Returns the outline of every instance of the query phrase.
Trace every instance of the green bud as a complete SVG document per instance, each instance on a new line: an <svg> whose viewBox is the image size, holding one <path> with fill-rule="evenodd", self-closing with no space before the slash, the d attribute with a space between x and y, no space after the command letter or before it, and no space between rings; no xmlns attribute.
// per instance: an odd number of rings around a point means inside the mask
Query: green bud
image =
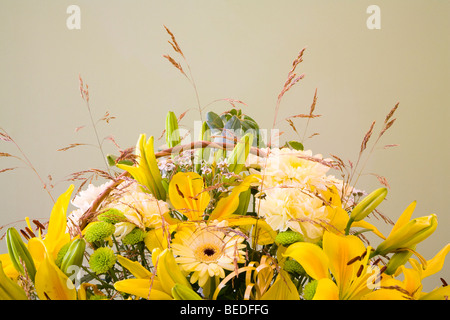
<svg viewBox="0 0 450 320"><path fill-rule="evenodd" d="M389 275L393 275L399 267L405 264L413 254L413 251L409 250L405 250L394 254L390 259L388 263L386 268L385 273ZM416 246L413 246L412 250L414 250Z"/></svg>
<svg viewBox="0 0 450 320"><path fill-rule="evenodd" d="M181 141L179 133L178 122L174 112L170 111L169 111L166 118L165 136L167 145L170 148L174 147L179 144L180 144Z"/></svg>
<svg viewBox="0 0 450 320"><path fill-rule="evenodd" d="M388 192L387 188L379 188L371 193L355 206L351 213L350 218L354 221L359 221L363 219L375 209L385 198Z"/></svg>
<svg viewBox="0 0 450 320"><path fill-rule="evenodd" d="M18 232L15 228L9 228L6 233L7 245L9 255L15 269L22 274L26 274L21 262L23 262L25 266L27 272L30 277L30 279L34 282L36 272L36 268L33 260L27 248L23 242Z"/></svg>
<svg viewBox="0 0 450 320"><path fill-rule="evenodd" d="M71 243L72 242L69 242L67 243L61 247L62 248L58 251L57 256L55 260L55 264L60 268L61 268L61 264L63 259L66 254L69 247Z"/></svg>
<svg viewBox="0 0 450 320"><path fill-rule="evenodd" d="M74 239L70 244L67 251L62 260L60 269L67 275L71 274L70 270L68 270L70 266L75 266L80 267L83 261L86 244L84 239Z"/></svg>
<svg viewBox="0 0 450 320"><path fill-rule="evenodd" d="M172 295L173 296L175 300L202 300L202 298L193 290L182 284L178 283L176 283L173 287L171 291Z"/></svg>
<svg viewBox="0 0 450 320"><path fill-rule="evenodd" d="M253 134L248 133L241 138L241 139L236 145L228 158L228 168L229 172L233 172L238 174L242 171L245 166L246 161L251 147L253 142Z"/></svg>

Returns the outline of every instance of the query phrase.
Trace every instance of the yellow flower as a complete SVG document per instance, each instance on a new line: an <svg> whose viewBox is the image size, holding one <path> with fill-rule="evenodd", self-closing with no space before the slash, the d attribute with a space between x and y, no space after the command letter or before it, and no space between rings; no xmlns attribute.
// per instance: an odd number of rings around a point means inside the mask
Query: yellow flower
<svg viewBox="0 0 450 320"><path fill-rule="evenodd" d="M338 299L342 300L353 299L360 299L373 290L372 286L376 276L376 269L368 264L369 255L371 248L366 248L360 239L355 236L340 236L330 232L325 232L323 238L323 249L313 243L300 242L290 245L284 254L285 257L291 257L301 264L304 269L313 279L318 280L318 283L314 299Z"/></svg>
<svg viewBox="0 0 450 320"><path fill-rule="evenodd" d="M437 227L437 218L435 214L417 218L410 220L412 214L416 205L416 201L410 204L397 221L386 240L379 244L372 256L379 254L382 255L404 248L409 248L417 244L425 239L433 233Z"/></svg>
<svg viewBox="0 0 450 320"><path fill-rule="evenodd" d="M439 272L443 267L446 255L450 252L450 244L447 244L444 248L439 251L433 258L425 262L420 263L414 259L410 259L409 261L413 268L407 268L403 265L398 268L396 273L391 277L385 277L381 279L380 289L373 292L365 297L367 299L373 299L418 300L442 300L447 299L450 295L450 286L441 286L427 293L422 291L423 287L422 283L423 279ZM403 281L395 278L401 275L403 276Z"/></svg>
<svg viewBox="0 0 450 320"><path fill-rule="evenodd" d="M133 274L136 278L123 280L115 282L114 286L116 290L134 295L141 298L152 300L169 300L173 299L172 290L178 283L190 289L191 287L187 280L176 263L172 251L168 249L162 250L156 249L152 251L152 261L153 265L156 269L155 275L143 267L139 262L133 261L121 256L117 256L119 263Z"/></svg>
<svg viewBox="0 0 450 320"><path fill-rule="evenodd" d="M184 227L176 234L172 244L172 250L178 257L175 259L186 272L193 273L190 280L193 283L198 282L201 287L205 285L210 277L225 277L225 270L233 270L237 267L237 263L245 262L244 253L245 244L241 243L246 239L233 230L227 227L226 221L223 222L218 224L212 223L208 225L204 223L197 225L189 225Z"/></svg>
<svg viewBox="0 0 450 320"><path fill-rule="evenodd" d="M170 182L168 192L171 203L175 209L186 216L191 221L198 221L202 219L205 210L209 203L210 199L208 192L205 192L205 189L202 177L198 174L194 172L179 172L173 176Z"/></svg>

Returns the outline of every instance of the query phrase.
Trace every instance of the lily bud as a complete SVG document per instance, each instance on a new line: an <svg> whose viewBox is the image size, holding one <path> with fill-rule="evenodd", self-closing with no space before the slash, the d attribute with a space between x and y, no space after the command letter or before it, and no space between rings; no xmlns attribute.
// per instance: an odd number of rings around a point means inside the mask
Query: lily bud
<svg viewBox="0 0 450 320"><path fill-rule="evenodd" d="M385 273L389 275L393 275L399 267L405 264L409 259L412 255L415 248L415 245L412 249L411 247L412 250L406 250L395 253L390 259L388 263L386 268Z"/></svg>
<svg viewBox="0 0 450 320"><path fill-rule="evenodd" d="M170 111L169 111L166 117L165 135L167 146L170 148L174 147L180 143L181 141L180 137L179 132L178 122L174 112Z"/></svg>
<svg viewBox="0 0 450 320"><path fill-rule="evenodd" d="M66 275L70 275L72 273L68 270L70 266L75 266L80 267L83 261L86 244L84 239L75 239L70 245L66 253L62 259L61 266L61 271L63 271Z"/></svg>
<svg viewBox="0 0 450 320"><path fill-rule="evenodd" d="M8 252L13 265L18 272L25 274L25 271L22 262L24 263L27 272L30 277L30 279L34 282L36 272L36 268L34 262L30 253L25 245L22 240L18 232L15 228L8 228L6 235Z"/></svg>
<svg viewBox="0 0 450 320"><path fill-rule="evenodd" d="M385 198L388 192L387 188L379 188L371 193L355 206L351 213L350 218L354 221L358 221L362 220L376 208Z"/></svg>
<svg viewBox="0 0 450 320"><path fill-rule="evenodd" d="M176 283L173 287L171 291L172 295L175 300L202 300L202 299L195 291L188 287L179 283Z"/></svg>
<svg viewBox="0 0 450 320"><path fill-rule="evenodd" d="M242 137L233 150L228 159L228 168L229 172L233 172L237 174L241 172L245 165L253 140L253 134L248 133Z"/></svg>
<svg viewBox="0 0 450 320"><path fill-rule="evenodd" d="M384 255L390 252L393 252L398 249L405 248L409 248L417 244L425 239L432 234L435 230L437 226L437 218L435 214L430 215L414 219L408 222L399 228L393 231L377 248L374 254Z"/></svg>

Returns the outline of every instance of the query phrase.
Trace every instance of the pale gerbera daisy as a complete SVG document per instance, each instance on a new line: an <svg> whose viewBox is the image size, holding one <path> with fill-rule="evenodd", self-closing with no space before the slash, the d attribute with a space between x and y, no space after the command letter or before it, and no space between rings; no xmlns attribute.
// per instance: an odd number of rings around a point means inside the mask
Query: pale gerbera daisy
<svg viewBox="0 0 450 320"><path fill-rule="evenodd" d="M182 230L178 231L172 244L172 248L176 258L177 263L187 272L192 274L190 280L191 284L197 282L202 287L206 284L207 280L211 277L217 276L221 278L225 277L225 270L235 270L236 264L245 262L245 253L242 249L246 247L243 243L245 238L231 229L226 227L226 223L222 223L209 225L203 224L185 227Z"/></svg>

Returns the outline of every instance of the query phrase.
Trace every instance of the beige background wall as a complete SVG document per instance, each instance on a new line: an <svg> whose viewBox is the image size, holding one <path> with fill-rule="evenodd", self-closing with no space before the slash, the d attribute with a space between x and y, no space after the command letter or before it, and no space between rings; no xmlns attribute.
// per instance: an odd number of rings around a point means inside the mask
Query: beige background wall
<svg viewBox="0 0 450 320"><path fill-rule="evenodd" d="M231 1L45 1L1 0L0 5L0 124L18 143L45 180L50 173L56 186L51 193L56 197L70 184L63 180L71 173L89 168L105 167L99 151L92 147L81 147L62 152L55 151L72 143L95 143L95 137L89 123L89 114L79 94L78 74L89 84L92 112L96 120L108 111L117 118L108 125L101 123L98 127L101 136L113 135L122 148L133 146L140 133L159 136L164 127L164 116L170 108L178 114L193 107L182 121L189 128L198 117L194 92L187 81L161 56L172 52L163 25L167 25L175 34L190 63L202 104L223 98L239 99L249 104L244 110L258 121L263 128L271 128L276 99L294 59L301 48L308 46L299 69L307 76L286 95L281 106L279 129L286 132L284 138L296 138L283 119L290 115L308 112L316 87L319 97L316 112L323 116L311 122L308 132L321 134L306 142L306 147L324 155L335 154L344 159L356 160L362 138L373 120L377 120L376 133L390 108L398 101L397 122L379 144L400 144L391 150L376 149L364 172L374 172L387 177L391 187L388 200L381 210L394 221L412 200L419 201L414 217L438 213L439 228L419 249L428 260L449 241L450 213L448 207L450 153L449 149L450 17L450 2L445 0L363 1L332 0L314 1L255 1L251 0ZM44 218L49 216L52 203L31 169L18 169L0 174L0 226L22 220L25 216ZM68 30L66 9L71 3L81 7L81 30ZM381 30L369 30L366 25L368 5L377 4L381 10ZM443 272L425 282L427 291L440 284L439 275L450 281L449 260ZM379 186L375 177L366 174L356 186L369 191ZM0 158L0 169L23 165L15 159ZM19 153L12 145L0 141L0 152ZM220 113L230 107L221 101L208 108ZM373 220L385 233L389 230L382 221ZM111 143L105 142L106 153L116 151ZM296 121L297 128L302 132L305 121ZM7 252L3 241L0 252ZM89 125L77 132L75 127Z"/></svg>

